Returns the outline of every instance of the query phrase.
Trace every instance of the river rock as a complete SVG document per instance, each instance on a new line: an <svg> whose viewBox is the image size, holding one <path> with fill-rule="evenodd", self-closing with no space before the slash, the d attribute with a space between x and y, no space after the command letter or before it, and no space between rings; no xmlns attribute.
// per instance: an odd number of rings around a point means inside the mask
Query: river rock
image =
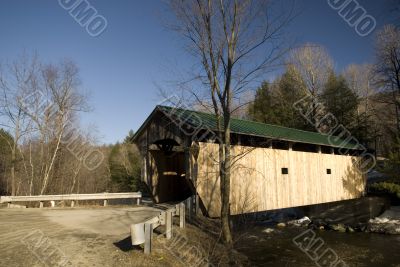
<svg viewBox="0 0 400 267"><path fill-rule="evenodd" d="M267 228L262 231L263 232L268 234L274 232L274 229L271 228Z"/></svg>
<svg viewBox="0 0 400 267"><path fill-rule="evenodd" d="M346 226L343 224L334 224L330 225L330 228L335 231L342 232L346 232Z"/></svg>
<svg viewBox="0 0 400 267"><path fill-rule="evenodd" d="M278 222L277 227L281 227L280 228L286 227L286 224L284 223L279 223Z"/></svg>
<svg viewBox="0 0 400 267"><path fill-rule="evenodd" d="M287 222L288 225L295 226L306 226L310 224L311 222L311 220L306 216L300 219Z"/></svg>

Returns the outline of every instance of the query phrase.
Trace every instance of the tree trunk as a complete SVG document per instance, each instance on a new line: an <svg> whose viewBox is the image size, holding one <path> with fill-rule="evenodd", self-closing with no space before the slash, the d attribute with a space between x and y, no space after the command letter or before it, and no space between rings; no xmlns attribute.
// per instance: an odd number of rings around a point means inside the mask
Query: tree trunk
<svg viewBox="0 0 400 267"><path fill-rule="evenodd" d="M232 238L229 220L230 212L230 176L231 168L230 135L230 112L224 111L224 140L223 144L224 152L223 169L221 177L221 222L223 237L225 243L230 246L232 245Z"/></svg>
<svg viewBox="0 0 400 267"><path fill-rule="evenodd" d="M14 147L11 151L11 195L14 196L16 195L16 189L15 172L15 165L16 159L15 144Z"/></svg>

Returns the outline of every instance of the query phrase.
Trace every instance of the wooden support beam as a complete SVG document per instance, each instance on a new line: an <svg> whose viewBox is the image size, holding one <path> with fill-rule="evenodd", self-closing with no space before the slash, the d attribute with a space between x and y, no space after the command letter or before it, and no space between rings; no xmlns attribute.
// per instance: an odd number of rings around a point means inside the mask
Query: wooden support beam
<svg viewBox="0 0 400 267"><path fill-rule="evenodd" d="M267 143L268 141L268 148L272 148L272 140L268 140Z"/></svg>
<svg viewBox="0 0 400 267"><path fill-rule="evenodd" d="M186 205L188 213L188 216L190 220L192 217L192 199L191 197L186 200Z"/></svg>
<svg viewBox="0 0 400 267"><path fill-rule="evenodd" d="M185 226L185 205L183 202L179 204L179 210L180 224L180 228L184 228Z"/></svg>
<svg viewBox="0 0 400 267"><path fill-rule="evenodd" d="M196 192L195 199L195 215L197 216L199 213L199 196Z"/></svg>
<svg viewBox="0 0 400 267"><path fill-rule="evenodd" d="M145 226L145 235L144 252L145 254L149 254L151 253L152 239L153 225L150 223L146 223Z"/></svg>
<svg viewBox="0 0 400 267"><path fill-rule="evenodd" d="M165 212L165 217L166 233L166 237L167 239L171 239L172 235L172 211L168 210L169 211Z"/></svg>

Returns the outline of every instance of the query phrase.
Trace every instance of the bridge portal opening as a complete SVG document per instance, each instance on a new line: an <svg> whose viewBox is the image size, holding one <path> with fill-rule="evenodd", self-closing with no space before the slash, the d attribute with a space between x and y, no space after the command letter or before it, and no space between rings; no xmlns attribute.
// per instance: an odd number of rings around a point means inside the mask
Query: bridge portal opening
<svg viewBox="0 0 400 267"><path fill-rule="evenodd" d="M156 202L159 203L185 200L192 195L192 188L189 180L186 176L185 155L184 151L179 151L179 147L176 149L176 144L170 141L161 140L155 143L157 145L158 149L150 151L153 161L153 167L156 174L156 178L157 180L155 184L153 182L153 195Z"/></svg>

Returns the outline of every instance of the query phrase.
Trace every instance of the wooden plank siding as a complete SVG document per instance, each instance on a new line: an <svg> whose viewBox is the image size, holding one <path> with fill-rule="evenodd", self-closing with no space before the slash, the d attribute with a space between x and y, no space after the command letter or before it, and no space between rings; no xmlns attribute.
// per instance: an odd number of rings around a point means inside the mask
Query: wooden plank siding
<svg viewBox="0 0 400 267"><path fill-rule="evenodd" d="M352 156L295 151L266 148L259 148L239 146L232 146L232 153L236 156L235 163L231 172L231 215L315 204L351 199L361 197L365 188L365 176L356 171L353 161L357 159ZM218 217L220 213L220 193L218 167L218 144L200 142L198 155L192 157L191 171L196 175L196 187L198 193L210 217ZM288 174L281 174L281 168L288 168ZM331 169L331 174L327 174L327 168Z"/></svg>

